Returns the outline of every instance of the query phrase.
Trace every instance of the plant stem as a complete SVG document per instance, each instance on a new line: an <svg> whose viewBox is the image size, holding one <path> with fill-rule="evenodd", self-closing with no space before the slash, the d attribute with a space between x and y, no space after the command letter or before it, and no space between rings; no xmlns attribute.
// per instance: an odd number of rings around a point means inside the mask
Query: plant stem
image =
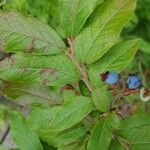
<svg viewBox="0 0 150 150"><path fill-rule="evenodd" d="M81 95L80 91L78 91L75 87L70 84L67 85L63 88L66 90L71 90L76 94L80 96Z"/></svg>
<svg viewBox="0 0 150 150"><path fill-rule="evenodd" d="M112 138L117 141L123 146L125 146L123 147L127 150L130 150L130 143L124 139L120 137L115 134L114 135L113 133Z"/></svg>
<svg viewBox="0 0 150 150"><path fill-rule="evenodd" d="M0 93L0 98L1 96L0 103L7 106L8 106L13 110L19 109L20 110L24 109L22 108L27 108L25 106L17 103L13 101L9 100L4 96L2 95L4 94Z"/></svg>
<svg viewBox="0 0 150 150"><path fill-rule="evenodd" d="M141 54L139 49L137 56L137 63L139 71L143 81L143 85L145 88L146 84L146 80L145 77L143 73L141 59Z"/></svg>
<svg viewBox="0 0 150 150"><path fill-rule="evenodd" d="M0 144L4 144L3 143L5 140L10 130L10 125L8 124L5 130L2 135L1 139L0 140Z"/></svg>
<svg viewBox="0 0 150 150"><path fill-rule="evenodd" d="M67 56L68 54L68 56L72 61L80 72L81 76L81 78L85 83L91 93L93 90L93 88L89 81L86 70L86 67L84 65L80 65L76 58L74 54L74 39L68 39L68 41L70 48L68 48Z"/></svg>

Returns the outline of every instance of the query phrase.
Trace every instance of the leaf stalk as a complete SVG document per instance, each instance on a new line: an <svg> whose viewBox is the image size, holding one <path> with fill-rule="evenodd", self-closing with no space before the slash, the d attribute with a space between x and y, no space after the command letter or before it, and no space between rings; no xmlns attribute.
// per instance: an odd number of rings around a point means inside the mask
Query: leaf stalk
<svg viewBox="0 0 150 150"><path fill-rule="evenodd" d="M88 78L87 72L86 71L86 67L84 65L80 65L78 61L75 56L74 51L74 39L72 38L68 38L68 43L70 47L68 49L67 54L68 56L72 61L80 72L81 76L81 78L84 82L91 93L93 90L93 88Z"/></svg>

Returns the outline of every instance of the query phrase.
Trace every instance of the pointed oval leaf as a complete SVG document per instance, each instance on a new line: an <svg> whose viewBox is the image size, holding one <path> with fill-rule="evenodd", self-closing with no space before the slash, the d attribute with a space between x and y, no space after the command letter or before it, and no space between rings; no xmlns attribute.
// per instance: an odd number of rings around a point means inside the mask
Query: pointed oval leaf
<svg viewBox="0 0 150 150"><path fill-rule="evenodd" d="M131 150L144 150L149 149L150 143L150 116L147 114L139 114L132 116L126 119L121 121L121 125L119 129L116 130L117 136L121 137L123 139L128 142L128 145ZM116 146L119 147L119 144Z"/></svg>
<svg viewBox="0 0 150 150"><path fill-rule="evenodd" d="M124 148L126 147L122 144L122 145L116 141L114 140L112 140L110 146L109 145L109 150L126 150L127 148L128 147Z"/></svg>
<svg viewBox="0 0 150 150"><path fill-rule="evenodd" d="M40 104L40 105L44 106L57 105L62 103L59 96L61 95L60 92L61 92L60 89L54 90L53 88L49 87L42 86L38 85L26 85L20 84L4 81L0 84L1 90L1 92L8 98L15 101L16 102L22 105Z"/></svg>
<svg viewBox="0 0 150 150"><path fill-rule="evenodd" d="M89 25L84 29L82 31L76 38L75 43L75 52L78 59L81 63L91 64L92 63L100 58L118 41L119 37L120 34L123 28L127 23L133 14L135 8L136 0L108 0L97 9L91 18Z"/></svg>
<svg viewBox="0 0 150 150"><path fill-rule="evenodd" d="M146 41L143 41L141 45L140 50L144 52L145 53L150 54L150 43Z"/></svg>
<svg viewBox="0 0 150 150"><path fill-rule="evenodd" d="M43 148L40 142L39 137L35 134L37 133L33 132L30 128L29 129L26 123L25 118L23 118L23 116L18 112L12 112L11 117L11 125L10 123L11 131L12 135L14 140L18 147L19 148L22 150L43 150Z"/></svg>
<svg viewBox="0 0 150 150"><path fill-rule="evenodd" d="M45 55L54 54L62 52L65 48L65 45L61 39L58 35L51 27L44 23L35 19L35 18L26 17L16 12L6 12L2 11L4 12L0 12L0 39L2 46L3 50L7 52L27 52L40 55Z"/></svg>
<svg viewBox="0 0 150 150"><path fill-rule="evenodd" d="M57 135L53 135L49 133L41 134L40 133L40 138L42 138L42 140L46 141L49 145L53 145L55 147L61 147L72 143L75 142L79 141L82 137L86 134L87 130L85 127L81 127L79 128L71 129L71 130L58 133Z"/></svg>
<svg viewBox="0 0 150 150"><path fill-rule="evenodd" d="M66 34L66 37L70 37L74 36L75 37L79 32L83 26L87 19L93 11L98 4L99 4L99 0L59 0L60 12L61 13L60 18L62 26Z"/></svg>
<svg viewBox="0 0 150 150"><path fill-rule="evenodd" d="M30 128L36 131L38 131L40 129L46 129L48 128L50 123L57 113L57 111L62 107L58 106L57 107L47 108L38 108L32 109L32 110L27 119L27 123Z"/></svg>
<svg viewBox="0 0 150 150"><path fill-rule="evenodd" d="M75 98L70 102L64 104L58 111L56 115L51 122L49 126L49 131L59 131L59 132L69 128L78 123L94 109L94 106L90 98L80 96Z"/></svg>
<svg viewBox="0 0 150 150"><path fill-rule="evenodd" d="M21 83L39 83L42 85L49 86L53 86L62 85L73 82L78 81L79 77L79 74L69 58L65 55L58 55L42 56L38 56L27 54L16 54L12 56L8 58L7 58L0 63L0 78L9 81Z"/></svg>
<svg viewBox="0 0 150 150"><path fill-rule="evenodd" d="M92 98L94 103L97 108L98 109L102 112L107 112L110 108L110 100L108 96L108 92L105 92L107 91L103 89L105 88L95 88L92 93Z"/></svg>
<svg viewBox="0 0 150 150"><path fill-rule="evenodd" d="M133 59L135 55L137 50L140 46L141 40L139 39L134 39L136 40L131 40L123 42L121 42L112 47L104 56L91 65L90 65L88 73L89 73L89 77L91 81L95 84L98 84L99 80L100 80L99 75L107 71L114 71L119 72L126 68L131 62ZM96 76L96 80L95 78Z"/></svg>
<svg viewBox="0 0 150 150"><path fill-rule="evenodd" d="M108 150L111 140L112 130L112 126L116 126L117 123L118 125L118 118L115 114L111 114L105 118L101 118L101 120L97 122L97 123L93 129L91 136L88 142L87 149L88 150L94 150L92 149L97 150L101 149L104 150ZM117 121L116 123L116 119L117 117Z"/></svg>

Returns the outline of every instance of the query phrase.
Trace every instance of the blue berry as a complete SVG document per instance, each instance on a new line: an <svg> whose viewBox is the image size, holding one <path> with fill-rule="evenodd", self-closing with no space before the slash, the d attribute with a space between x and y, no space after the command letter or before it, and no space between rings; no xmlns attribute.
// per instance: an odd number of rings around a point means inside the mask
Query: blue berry
<svg viewBox="0 0 150 150"><path fill-rule="evenodd" d="M140 87L141 85L141 78L140 80L139 76L135 75L129 75L127 82L128 86L128 89L136 89Z"/></svg>
<svg viewBox="0 0 150 150"><path fill-rule="evenodd" d="M106 83L113 85L115 84L119 81L119 77L118 73L113 72L109 72L107 76L107 77L106 81L105 79Z"/></svg>

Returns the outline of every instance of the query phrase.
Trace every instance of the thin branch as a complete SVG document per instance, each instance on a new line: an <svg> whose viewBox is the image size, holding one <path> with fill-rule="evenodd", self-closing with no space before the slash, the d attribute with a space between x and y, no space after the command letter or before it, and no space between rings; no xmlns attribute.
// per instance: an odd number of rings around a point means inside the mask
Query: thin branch
<svg viewBox="0 0 150 150"><path fill-rule="evenodd" d="M21 110L25 108L26 108L26 106L19 104L13 101L9 100L4 96L3 97L2 93L0 93L0 96L4 98L0 99L0 103L4 105L8 106L12 109L14 110L18 109Z"/></svg>
<svg viewBox="0 0 150 150"><path fill-rule="evenodd" d="M94 91L93 90L93 88L89 81L86 70L86 67L82 65L80 65L75 56L74 51L74 39L68 39L68 42L70 46L70 48L68 48L67 54L68 56L72 61L78 69L79 70L81 75L81 79L84 81L90 92Z"/></svg>
<svg viewBox="0 0 150 150"><path fill-rule="evenodd" d="M10 125L8 124L5 130L2 134L0 141L0 144L4 144L3 143L6 139L10 130Z"/></svg>
<svg viewBox="0 0 150 150"><path fill-rule="evenodd" d="M125 146L123 147L127 150L130 150L130 143L126 140L119 136L113 133L112 138L117 141L123 146Z"/></svg>
<svg viewBox="0 0 150 150"><path fill-rule="evenodd" d="M9 107L10 109L15 110L19 110L23 112L23 114L25 110L27 110L29 109L25 106L19 104L7 99L0 93L1 98L0 99L0 103ZM4 131L3 131L1 136L0 139L0 144L3 144L7 137L9 133L10 129L9 121L7 119L6 123L6 127Z"/></svg>

